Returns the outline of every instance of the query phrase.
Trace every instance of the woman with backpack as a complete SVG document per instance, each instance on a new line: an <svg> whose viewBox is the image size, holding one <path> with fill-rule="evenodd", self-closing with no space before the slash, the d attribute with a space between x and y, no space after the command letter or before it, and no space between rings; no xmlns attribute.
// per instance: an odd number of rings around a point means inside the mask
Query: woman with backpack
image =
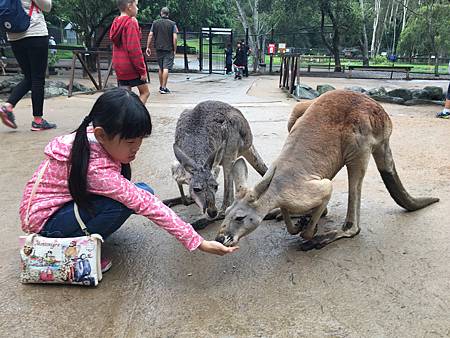
<svg viewBox="0 0 450 338"><path fill-rule="evenodd" d="M3 123L8 127L17 129L13 109L26 93L31 90L33 120L31 126L31 131L38 131L56 128L56 124L43 120L44 87L48 56L48 30L43 12L50 12L52 5L52 0L16 0L11 2L11 8L8 9L9 17L0 17L2 28L6 31L8 40L10 44L15 57L24 75L24 79L15 86L6 102L0 108L0 117ZM24 13L21 12L23 7Z"/></svg>

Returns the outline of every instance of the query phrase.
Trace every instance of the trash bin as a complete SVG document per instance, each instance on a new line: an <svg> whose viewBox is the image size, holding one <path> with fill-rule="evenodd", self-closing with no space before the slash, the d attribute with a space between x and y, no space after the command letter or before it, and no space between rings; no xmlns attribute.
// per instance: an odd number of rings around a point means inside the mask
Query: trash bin
<svg viewBox="0 0 450 338"><path fill-rule="evenodd" d="M259 66L260 72L265 73L266 71L266 64L264 63L259 63Z"/></svg>

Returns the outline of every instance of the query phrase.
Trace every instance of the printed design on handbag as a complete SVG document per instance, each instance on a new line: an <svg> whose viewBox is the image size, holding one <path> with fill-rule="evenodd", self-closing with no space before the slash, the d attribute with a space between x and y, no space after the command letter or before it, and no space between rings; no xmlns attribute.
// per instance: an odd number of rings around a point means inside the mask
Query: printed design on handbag
<svg viewBox="0 0 450 338"><path fill-rule="evenodd" d="M88 285L96 286L101 276L101 272L99 273L97 264L100 247L100 242L97 238L87 236L63 239L61 238L48 238L40 236L34 237L30 246L26 239L25 235L20 238L21 251L20 249L21 263L21 280L25 283L62 283Z"/></svg>

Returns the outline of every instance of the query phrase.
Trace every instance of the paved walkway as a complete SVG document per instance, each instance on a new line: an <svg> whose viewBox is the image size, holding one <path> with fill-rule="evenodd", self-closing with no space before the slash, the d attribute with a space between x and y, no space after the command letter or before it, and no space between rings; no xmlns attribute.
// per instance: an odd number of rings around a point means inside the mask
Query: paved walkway
<svg viewBox="0 0 450 338"><path fill-rule="evenodd" d="M0 337L269 337L426 337L450 335L450 294L449 281L450 269L449 194L448 173L450 169L450 153L445 145L450 133L450 121L433 118L438 106L408 107L384 104L394 123L392 146L397 168L404 184L413 195L431 195L441 197L441 202L418 212L406 213L390 199L372 160L364 183L361 213L362 233L353 239L342 240L319 251L298 252L298 239L287 233L282 223L265 222L253 233L241 241L238 254L216 257L197 252L188 253L176 240L144 218L134 215L103 247L113 259L113 266L97 288L61 286L23 285L18 281L19 261L17 238L20 234L18 208L24 186L43 157L43 149L51 138L74 130L100 94L52 98L45 102L46 117L58 124L58 129L39 133L29 132L31 99L21 101L16 110L19 129L13 132L0 125L0 187L0 223L3 229L0 250ZM155 127L152 136L145 140L133 167L133 180L148 182L162 199L177 195L177 186L170 176L170 163L173 159L172 146L176 121L182 110L207 99L223 100L237 106L248 119L253 131L255 145L268 163L278 155L287 134L286 124L289 113L295 101L279 90L277 77L251 77L238 82L229 77L179 74L171 75L169 85L174 94L164 95L156 94L156 77L152 73L151 94L148 105ZM324 226L330 227L342 224L346 214L347 184L345 171L341 171L334 180L334 192ZM425 86L427 82L418 82L305 78L305 83L311 85L328 83L340 88L351 85L376 86ZM196 206L179 207L174 208L188 222L199 216ZM214 223L201 234L208 239L214 238L219 225ZM255 183L259 176L250 169L250 183Z"/></svg>

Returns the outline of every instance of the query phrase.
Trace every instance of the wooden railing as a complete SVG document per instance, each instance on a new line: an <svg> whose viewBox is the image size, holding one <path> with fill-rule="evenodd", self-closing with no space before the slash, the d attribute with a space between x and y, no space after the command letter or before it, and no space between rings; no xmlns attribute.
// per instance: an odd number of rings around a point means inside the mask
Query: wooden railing
<svg viewBox="0 0 450 338"><path fill-rule="evenodd" d="M295 84L300 82L299 81L300 58L300 54L284 54L282 57L281 63L279 83L279 87L283 89L287 89L290 94L294 94L293 93L295 89Z"/></svg>

